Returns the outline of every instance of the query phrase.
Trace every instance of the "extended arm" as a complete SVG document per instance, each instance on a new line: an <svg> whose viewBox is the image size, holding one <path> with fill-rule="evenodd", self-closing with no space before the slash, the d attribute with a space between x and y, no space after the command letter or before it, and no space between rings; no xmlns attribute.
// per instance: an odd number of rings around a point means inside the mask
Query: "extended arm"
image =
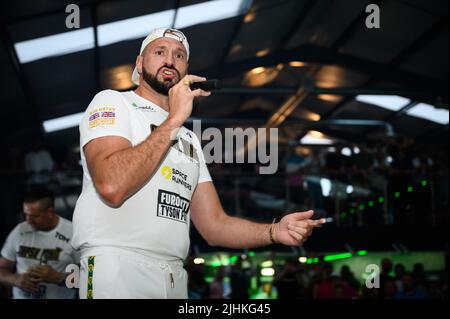
<svg viewBox="0 0 450 319"><path fill-rule="evenodd" d="M269 233L270 224L258 223L235 217L230 216L225 213L221 205L215 188L212 182L205 182L198 185L192 198L191 211L193 222L200 233L211 246L220 246L239 249L263 246L271 244ZM313 228L323 224L325 220L311 220L313 212L309 211L302 213L294 213L284 216L280 222L275 224L273 230L273 237L275 241L286 245L297 246L304 242L311 234Z"/></svg>

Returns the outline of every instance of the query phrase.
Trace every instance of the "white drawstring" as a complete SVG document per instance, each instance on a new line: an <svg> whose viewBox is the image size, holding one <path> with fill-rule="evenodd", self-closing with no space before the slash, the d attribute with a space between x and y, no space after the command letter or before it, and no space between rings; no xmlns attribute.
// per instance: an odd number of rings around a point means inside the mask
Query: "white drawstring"
<svg viewBox="0 0 450 319"><path fill-rule="evenodd" d="M174 281L173 272L169 264L165 263L160 263L160 268L164 270L164 269L168 268L169 272L169 281L172 289L173 287L174 289Z"/></svg>

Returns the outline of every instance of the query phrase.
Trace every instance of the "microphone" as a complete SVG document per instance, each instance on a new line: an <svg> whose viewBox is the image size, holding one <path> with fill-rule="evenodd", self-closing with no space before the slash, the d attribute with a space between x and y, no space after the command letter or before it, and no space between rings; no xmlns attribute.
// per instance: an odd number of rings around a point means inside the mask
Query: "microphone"
<svg viewBox="0 0 450 319"><path fill-rule="evenodd" d="M197 89L201 89L205 91L220 90L222 87L222 80L218 79L210 79L212 80L208 80L200 82L194 82L190 85L190 89L193 90Z"/></svg>

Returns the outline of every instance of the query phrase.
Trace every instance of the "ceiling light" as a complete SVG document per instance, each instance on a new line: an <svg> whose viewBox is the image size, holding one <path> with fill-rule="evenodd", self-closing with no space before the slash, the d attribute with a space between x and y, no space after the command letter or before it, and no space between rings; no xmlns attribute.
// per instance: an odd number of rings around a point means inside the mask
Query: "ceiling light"
<svg viewBox="0 0 450 319"><path fill-rule="evenodd" d="M275 67L257 67L247 72L243 80L243 83L251 87L258 87L266 84L274 80L278 75L280 71Z"/></svg>
<svg viewBox="0 0 450 319"><path fill-rule="evenodd" d="M253 74L260 74L264 72L265 70L265 68L263 67L258 67L251 70L252 75Z"/></svg>
<svg viewBox="0 0 450 319"><path fill-rule="evenodd" d="M349 194L353 193L354 189L352 185L347 185L346 189L346 193Z"/></svg>
<svg viewBox="0 0 450 319"><path fill-rule="evenodd" d="M117 90L123 90L128 89L134 85L131 80L131 75L133 71L134 66L130 64L121 65L116 67L110 68L105 71L102 81L103 86L106 87Z"/></svg>
<svg viewBox="0 0 450 319"><path fill-rule="evenodd" d="M307 116L309 120L314 121L319 121L321 118L322 117L318 114L311 112L307 114Z"/></svg>
<svg viewBox="0 0 450 319"><path fill-rule="evenodd" d="M244 11L248 5L248 0L214 0L212 1L207 1L192 5L184 6L178 8L175 24L175 29L180 29L195 25L228 19L229 18L236 17Z"/></svg>
<svg viewBox="0 0 450 319"><path fill-rule="evenodd" d="M330 180L326 178L322 178L320 179L320 183L322 190L322 192L323 196L328 197L330 194L332 186L332 184Z"/></svg>
<svg viewBox="0 0 450 319"><path fill-rule="evenodd" d="M352 152L350 148L349 147L345 147L341 149L341 155L347 156L347 157L351 156Z"/></svg>
<svg viewBox="0 0 450 319"><path fill-rule="evenodd" d="M26 63L48 57L62 55L89 49L94 48L94 36L93 29L92 27L53 35L20 42L14 44L15 49L20 63Z"/></svg>
<svg viewBox="0 0 450 319"><path fill-rule="evenodd" d="M423 103L419 103L407 111L406 113L411 116L424 119L435 122L440 124L445 125L449 123L449 110L445 109L440 109L428 104Z"/></svg>
<svg viewBox="0 0 450 319"><path fill-rule="evenodd" d="M333 94L320 94L316 97L324 101L331 102L339 102L342 98L342 96Z"/></svg>
<svg viewBox="0 0 450 319"><path fill-rule="evenodd" d="M14 46L20 63L26 63L49 57L57 56L86 50L94 48L94 29L90 27L14 43ZM159 27L170 27L170 23L173 19L175 15L175 10L171 9L145 15L98 25L97 30L99 46L104 46L123 41L138 39L146 37L150 30ZM248 0L213 0L192 5L184 6L179 8L176 17L175 28L185 28L203 23L208 23L226 19L237 16L246 11L251 2Z"/></svg>
<svg viewBox="0 0 450 319"><path fill-rule="evenodd" d="M269 49L265 49L258 51L256 54L257 57L262 57L267 55L270 51Z"/></svg>
<svg viewBox="0 0 450 319"><path fill-rule="evenodd" d="M255 17L255 13L254 12L250 12L245 16L244 21L244 23L249 23L253 21Z"/></svg>
<svg viewBox="0 0 450 319"><path fill-rule="evenodd" d="M331 145L334 143L333 140L326 138L320 138L314 137L308 134L309 135L305 135L300 141L301 144L306 145Z"/></svg>
<svg viewBox="0 0 450 319"><path fill-rule="evenodd" d="M309 131L308 134L313 137L319 138L323 138L324 136L324 134L318 131Z"/></svg>
<svg viewBox="0 0 450 319"><path fill-rule="evenodd" d="M358 101L366 103L371 104L393 111L398 111L410 103L411 103L411 100L400 96L392 95L357 95L355 99Z"/></svg>
<svg viewBox="0 0 450 319"><path fill-rule="evenodd" d="M300 61L290 61L288 65L292 67L304 67L305 65L305 63Z"/></svg>
<svg viewBox="0 0 450 319"><path fill-rule="evenodd" d="M48 133L52 132L69 128L75 127L79 125L84 114L84 112L80 112L82 113L78 113L61 117L44 121L43 124L44 129L46 133Z"/></svg>

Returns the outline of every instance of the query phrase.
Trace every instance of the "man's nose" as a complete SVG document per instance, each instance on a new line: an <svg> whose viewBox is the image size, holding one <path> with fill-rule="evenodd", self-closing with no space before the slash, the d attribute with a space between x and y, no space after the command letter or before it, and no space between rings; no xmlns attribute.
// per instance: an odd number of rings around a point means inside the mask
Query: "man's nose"
<svg viewBox="0 0 450 319"><path fill-rule="evenodd" d="M167 54L165 57L165 64L170 67L173 67L174 65L174 59L172 54Z"/></svg>

